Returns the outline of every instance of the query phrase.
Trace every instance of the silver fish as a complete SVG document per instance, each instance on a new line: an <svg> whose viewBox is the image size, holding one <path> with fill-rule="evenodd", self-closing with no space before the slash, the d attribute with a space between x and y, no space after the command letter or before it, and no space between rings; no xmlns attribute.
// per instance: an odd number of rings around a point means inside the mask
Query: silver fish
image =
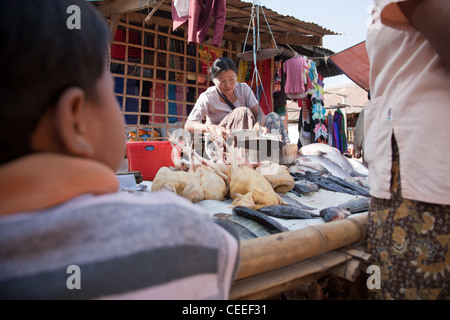
<svg viewBox="0 0 450 320"><path fill-rule="evenodd" d="M310 211L299 208L300 207L281 205L272 205L266 206L257 210L270 216L283 219L311 219L321 217Z"/></svg>
<svg viewBox="0 0 450 320"><path fill-rule="evenodd" d="M271 234L282 232L289 231L289 230L278 222L271 218L265 214L256 210L247 207L241 206L237 206L232 209L233 214L246 218L250 219L257 222L267 228Z"/></svg>
<svg viewBox="0 0 450 320"><path fill-rule="evenodd" d="M298 195L308 195L312 193L313 192L318 191L319 187L318 184L308 180L304 179L299 179L294 182L294 186L292 190L290 191L292 191Z"/></svg>
<svg viewBox="0 0 450 320"><path fill-rule="evenodd" d="M326 222L339 220L344 219L348 216L352 214L347 210L338 206L333 206L331 207L325 208L321 210L320 211L320 215L325 221Z"/></svg>
<svg viewBox="0 0 450 320"><path fill-rule="evenodd" d="M235 227L239 235L240 239L244 240L249 239L266 236L271 234L267 228L258 223L254 221L237 215L221 213L213 214L213 218L227 221L231 222Z"/></svg>
<svg viewBox="0 0 450 320"><path fill-rule="evenodd" d="M354 169L349 163L346 157L336 148L326 144L320 143L314 143L303 146L299 151L300 156L301 155L314 156L318 156L323 157L331 161L339 166L346 172L351 175L354 173Z"/></svg>
<svg viewBox="0 0 450 320"><path fill-rule="evenodd" d="M319 156L300 156L295 159L295 163L298 165L308 166L315 169L315 168L322 167L326 169L331 174L337 177L344 179L351 178L351 175L345 171L338 165L332 161L326 158Z"/></svg>
<svg viewBox="0 0 450 320"><path fill-rule="evenodd" d="M323 176L323 178L327 179L347 189L349 189L354 191L357 193L347 192L349 193L357 195L361 195L363 196L370 197L370 193L368 189L360 186L360 185L356 183L351 179L341 179L341 178L330 175L326 176Z"/></svg>
<svg viewBox="0 0 450 320"><path fill-rule="evenodd" d="M369 197L361 197L353 199L339 205L335 206L328 207L320 210L320 215L326 222L344 219L354 213L358 213L367 211L369 209L370 199Z"/></svg>
<svg viewBox="0 0 450 320"><path fill-rule="evenodd" d="M353 214L354 213L358 213L368 211L370 203L370 198L368 197L360 197L348 201L342 204L338 205L338 207L342 208L348 211Z"/></svg>
<svg viewBox="0 0 450 320"><path fill-rule="evenodd" d="M360 176L367 177L369 174L369 169L362 163L356 159L352 158L348 158L347 160L348 162L352 167L355 173L359 174L357 175Z"/></svg>
<svg viewBox="0 0 450 320"><path fill-rule="evenodd" d="M294 165L290 167L289 166L288 170L290 173L290 174L295 176L308 174L309 173L319 173L322 171L319 171L313 168L307 166L299 165ZM326 169L322 167L324 171L322 172L324 173L328 173L328 171Z"/></svg>

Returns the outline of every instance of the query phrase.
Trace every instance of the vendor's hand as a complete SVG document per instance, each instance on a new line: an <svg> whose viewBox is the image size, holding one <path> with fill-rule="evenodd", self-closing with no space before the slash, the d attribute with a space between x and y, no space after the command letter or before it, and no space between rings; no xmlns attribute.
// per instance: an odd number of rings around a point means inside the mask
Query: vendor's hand
<svg viewBox="0 0 450 320"><path fill-rule="evenodd" d="M264 134L267 134L268 133L268 129L266 127L262 126L259 126L261 125L257 122L256 122L253 128L254 130L259 131L261 128L261 132Z"/></svg>
<svg viewBox="0 0 450 320"><path fill-rule="evenodd" d="M212 133L214 136L218 136L223 135L221 136L225 139L227 139L227 137L231 136L231 131L228 129L224 127L217 125L208 125L208 131Z"/></svg>

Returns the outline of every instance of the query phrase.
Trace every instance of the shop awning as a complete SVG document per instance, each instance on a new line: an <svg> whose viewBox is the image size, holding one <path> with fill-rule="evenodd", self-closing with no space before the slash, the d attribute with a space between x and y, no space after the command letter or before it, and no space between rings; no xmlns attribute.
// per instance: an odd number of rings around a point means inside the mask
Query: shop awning
<svg viewBox="0 0 450 320"><path fill-rule="evenodd" d="M365 41L360 43L353 46L330 57L333 63L339 68L354 82L362 88L368 92L370 88L369 81L369 75L370 67L369 62L368 55L366 50Z"/></svg>

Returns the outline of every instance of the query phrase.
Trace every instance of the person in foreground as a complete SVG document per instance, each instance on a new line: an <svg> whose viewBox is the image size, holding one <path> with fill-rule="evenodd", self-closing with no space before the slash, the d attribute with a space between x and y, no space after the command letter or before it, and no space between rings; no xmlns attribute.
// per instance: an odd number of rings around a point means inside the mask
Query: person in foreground
<svg viewBox="0 0 450 320"><path fill-rule="evenodd" d="M273 133L277 135L279 140L285 143L290 143L288 134L283 122L278 114L273 111L266 116L259 106L259 103L251 89L246 83L241 83L237 82L237 69L236 65L232 59L228 57L222 57L215 60L210 68L210 72L214 85L201 94L189 115L185 125L185 130L194 133L218 134L225 137L230 135L237 130L250 129L259 130L263 133ZM206 139L206 151L209 156L209 148L210 140ZM205 117L207 122L202 123Z"/></svg>
<svg viewBox="0 0 450 320"><path fill-rule="evenodd" d="M109 28L95 7L84 0L24 0L19 2L0 2L1 80L0 137L2 149L0 160L0 299L228 299L239 261L239 244L235 231L212 221L207 213L190 202L169 192L150 193L147 197L118 191L119 185L115 172L123 157L125 136L124 123L113 90L113 79L107 67ZM68 6L78 5L81 19L80 29L67 28Z"/></svg>
<svg viewBox="0 0 450 320"><path fill-rule="evenodd" d="M450 154L450 128L447 121L450 116L450 27L450 2L446 0L376 0L373 23L368 32L366 44L371 67L370 76L371 101L364 106L364 142L365 158L369 165L369 179L372 198L368 218L368 250L374 257L373 265L379 265L378 283L371 283L370 298L379 299L450 299L450 293L450 168L448 161Z"/></svg>

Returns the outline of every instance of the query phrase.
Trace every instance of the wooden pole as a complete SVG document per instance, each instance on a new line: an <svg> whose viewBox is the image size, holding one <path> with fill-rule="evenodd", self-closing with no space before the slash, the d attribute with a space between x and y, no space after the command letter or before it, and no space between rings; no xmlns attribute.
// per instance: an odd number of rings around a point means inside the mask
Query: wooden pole
<svg viewBox="0 0 450 320"><path fill-rule="evenodd" d="M236 279L237 280L253 276L311 258L342 247L359 242L364 240L366 236L367 213L364 213L351 216L345 219L326 223L314 226L309 226L299 230L281 233L255 239L246 240L241 243L241 264Z"/></svg>

